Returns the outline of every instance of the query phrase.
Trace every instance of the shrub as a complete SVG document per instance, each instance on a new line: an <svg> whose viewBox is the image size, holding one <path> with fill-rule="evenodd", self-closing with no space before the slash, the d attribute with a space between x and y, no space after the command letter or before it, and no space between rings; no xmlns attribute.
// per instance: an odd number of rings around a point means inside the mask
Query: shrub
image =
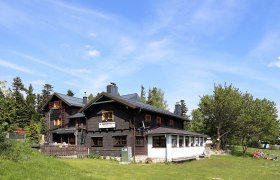
<svg viewBox="0 0 280 180"><path fill-rule="evenodd" d="M274 145L270 145L269 149L272 150L279 150L279 148L278 147Z"/></svg>
<svg viewBox="0 0 280 180"><path fill-rule="evenodd" d="M19 142L12 140L7 140L1 143L0 144L0 156L1 158L10 160L18 162L19 161L29 160L31 158L32 150L28 145L21 142Z"/></svg>
<svg viewBox="0 0 280 180"><path fill-rule="evenodd" d="M101 159L101 156L97 153L90 153L88 157L92 159Z"/></svg>

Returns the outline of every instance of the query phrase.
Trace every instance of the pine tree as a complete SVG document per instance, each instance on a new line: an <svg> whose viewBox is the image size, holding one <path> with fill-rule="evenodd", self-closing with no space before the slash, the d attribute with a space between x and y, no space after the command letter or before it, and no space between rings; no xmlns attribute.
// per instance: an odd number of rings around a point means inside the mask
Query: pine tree
<svg viewBox="0 0 280 180"><path fill-rule="evenodd" d="M15 129L16 128L23 128L28 124L28 116L26 110L26 106L24 97L24 93L27 91L22 82L20 77L17 77L13 79L12 88L12 94L15 107L15 116L12 123L12 127Z"/></svg>
<svg viewBox="0 0 280 180"><path fill-rule="evenodd" d="M186 117L187 115L188 109L184 100L180 100L181 110L181 116Z"/></svg>
<svg viewBox="0 0 280 180"><path fill-rule="evenodd" d="M157 107L157 108L166 109L168 108L167 103L164 99L164 92L162 90L155 87L153 87L152 90L150 88L149 91L148 98L146 103L151 105Z"/></svg>
<svg viewBox="0 0 280 180"><path fill-rule="evenodd" d="M93 98L94 100L94 97L92 93L90 93L89 97L88 95L88 99L90 102Z"/></svg>
<svg viewBox="0 0 280 180"><path fill-rule="evenodd" d="M141 89L140 98L141 102L146 103L146 96L145 89L143 85L141 85Z"/></svg>
<svg viewBox="0 0 280 180"><path fill-rule="evenodd" d="M41 116L36 110L36 96L33 92L33 88L32 84L30 84L28 90L27 89L26 103L26 107L27 113L29 120L29 122L33 121L35 122L39 122L40 118L41 118Z"/></svg>
<svg viewBox="0 0 280 180"><path fill-rule="evenodd" d="M38 110L37 108L38 112L41 112L39 113L43 114L42 109L45 104L53 91L53 86L49 84L45 84L43 87L41 94L40 96L39 94L39 98L37 95L37 100L40 100L36 103L38 103Z"/></svg>
<svg viewBox="0 0 280 180"><path fill-rule="evenodd" d="M67 96L69 96L73 97L74 96L74 92L73 91L69 89L67 92Z"/></svg>

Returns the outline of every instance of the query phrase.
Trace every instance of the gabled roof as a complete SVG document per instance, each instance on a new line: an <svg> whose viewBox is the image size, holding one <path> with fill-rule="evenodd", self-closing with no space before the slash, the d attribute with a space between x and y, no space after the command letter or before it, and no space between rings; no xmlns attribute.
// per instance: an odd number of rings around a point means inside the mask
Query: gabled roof
<svg viewBox="0 0 280 180"><path fill-rule="evenodd" d="M145 110L145 111L157 113L170 116L176 118L183 120L187 120L183 117L175 114L169 111L158 108L155 107L142 102L141 102L139 97L137 93L120 96L114 96L108 93L104 92L103 92L100 94L86 105L79 111L81 112L87 109L103 97L106 97L117 102L129 107L133 109L138 109Z"/></svg>
<svg viewBox="0 0 280 180"><path fill-rule="evenodd" d="M146 133L147 135L162 134L170 134L185 135L197 136L204 137L208 137L207 135L193 132L191 132L183 130L176 129L164 127L159 127L152 129Z"/></svg>
<svg viewBox="0 0 280 180"><path fill-rule="evenodd" d="M60 99L69 106L82 107L84 107L83 100L84 99L80 98L68 96L67 95L55 92L55 93L52 94L49 98L45 105L43 106L43 110L53 98L54 97L56 96L57 97Z"/></svg>

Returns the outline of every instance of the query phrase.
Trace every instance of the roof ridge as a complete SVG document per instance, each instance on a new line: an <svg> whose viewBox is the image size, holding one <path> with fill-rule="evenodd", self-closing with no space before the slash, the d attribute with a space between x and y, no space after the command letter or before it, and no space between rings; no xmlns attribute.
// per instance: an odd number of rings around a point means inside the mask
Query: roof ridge
<svg viewBox="0 0 280 180"><path fill-rule="evenodd" d="M70 98L83 99L83 98L76 97L72 96L68 96L68 95L56 92L54 92L54 93L66 96L70 97Z"/></svg>

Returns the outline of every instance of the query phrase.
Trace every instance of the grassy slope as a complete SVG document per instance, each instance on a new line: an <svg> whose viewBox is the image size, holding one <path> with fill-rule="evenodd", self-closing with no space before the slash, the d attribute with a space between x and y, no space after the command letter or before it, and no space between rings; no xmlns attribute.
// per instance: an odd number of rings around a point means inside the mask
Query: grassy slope
<svg viewBox="0 0 280 180"><path fill-rule="evenodd" d="M0 159L0 179L80 179L211 179L215 178L230 179L278 179L280 176L280 161L272 161L261 159L252 159L251 157L221 156L213 156L209 159L188 162L180 164L141 164L119 165L116 161L85 159L56 159L42 156L38 153L34 152L31 159L27 161L16 162ZM279 151L270 151L269 153L279 153Z"/></svg>
<svg viewBox="0 0 280 180"><path fill-rule="evenodd" d="M149 165L143 164L121 165L117 164L116 162L100 160L91 160L87 159L83 160L68 159L61 160L72 166L78 168L89 176L98 178L99 179L170 179L211 179L215 178L230 179L278 179L280 175L279 169L280 161L270 161L261 159L257 160L256 159L230 156L212 156L211 159L207 159L179 164L153 164Z"/></svg>

